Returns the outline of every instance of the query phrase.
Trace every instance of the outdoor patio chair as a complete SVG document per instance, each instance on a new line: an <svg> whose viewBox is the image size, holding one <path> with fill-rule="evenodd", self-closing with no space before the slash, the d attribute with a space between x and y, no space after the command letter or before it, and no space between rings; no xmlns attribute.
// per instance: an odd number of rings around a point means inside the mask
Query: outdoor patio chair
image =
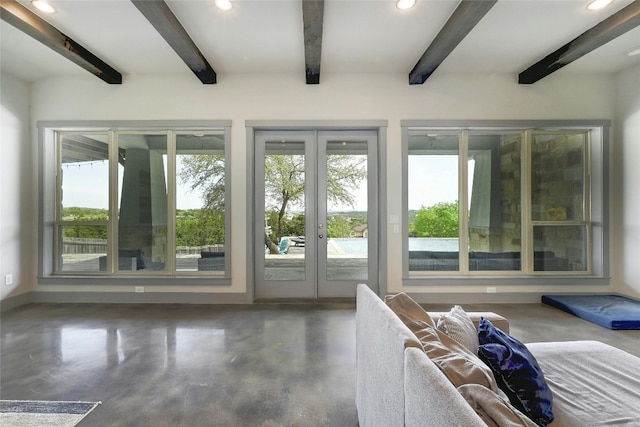
<svg viewBox="0 0 640 427"><path fill-rule="evenodd" d="M290 240L289 237L282 237L278 246L278 253L281 254L287 254L289 249L290 244Z"/></svg>

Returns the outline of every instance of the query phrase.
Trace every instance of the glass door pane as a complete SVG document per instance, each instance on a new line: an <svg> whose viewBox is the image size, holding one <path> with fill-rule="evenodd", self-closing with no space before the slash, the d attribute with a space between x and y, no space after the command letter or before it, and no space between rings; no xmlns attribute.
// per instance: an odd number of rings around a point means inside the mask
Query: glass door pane
<svg viewBox="0 0 640 427"><path fill-rule="evenodd" d="M255 276L255 298L314 298L316 294L316 244L315 224L316 198L314 182L315 172L314 143L316 134L312 131L258 131L255 135L255 189L256 189L254 230Z"/></svg>
<svg viewBox="0 0 640 427"><path fill-rule="evenodd" d="M355 141L331 140L326 143L326 176L324 184L326 188L326 277L327 281L338 280L355 280L366 281L368 277L369 228L368 221L367 166L368 146L366 141Z"/></svg>
<svg viewBox="0 0 640 427"><path fill-rule="evenodd" d="M351 297L355 295L355 288L358 283L366 283L373 289L377 289L377 271L379 251L378 245L377 186L377 131L325 131L318 134L318 229L318 297Z"/></svg>
<svg viewBox="0 0 640 427"><path fill-rule="evenodd" d="M305 207L306 174L305 161L305 142L293 140L266 141L264 160L264 173L263 177L265 189L264 208L264 279L281 281L306 279L305 256L305 220L306 216Z"/></svg>

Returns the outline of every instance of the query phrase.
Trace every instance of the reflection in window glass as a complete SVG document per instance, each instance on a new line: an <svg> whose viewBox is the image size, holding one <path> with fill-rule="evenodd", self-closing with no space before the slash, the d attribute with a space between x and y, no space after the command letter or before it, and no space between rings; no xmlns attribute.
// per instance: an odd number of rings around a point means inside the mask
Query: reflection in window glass
<svg viewBox="0 0 640 427"><path fill-rule="evenodd" d="M531 173L532 189L531 197L532 209L531 215L534 222L534 271L588 271L588 229L585 219L585 184L584 180L586 163L587 137L586 133L548 132L533 133L532 152L532 169Z"/></svg>
<svg viewBox="0 0 640 427"><path fill-rule="evenodd" d="M539 221L581 221L585 220L584 205L584 181L586 141L586 133L571 134L563 133L537 133L533 135L531 176L532 184L531 202L532 206L532 219Z"/></svg>
<svg viewBox="0 0 640 427"><path fill-rule="evenodd" d="M409 271L457 271L459 267L459 237L458 190L458 135L415 133L409 135L408 156L408 205Z"/></svg>
<svg viewBox="0 0 640 427"><path fill-rule="evenodd" d="M587 271L588 267L588 238L587 240L588 229L586 225L575 225L571 226L534 226L534 271Z"/></svg>
<svg viewBox="0 0 640 427"><path fill-rule="evenodd" d="M119 134L118 139L118 147L120 155L120 201L118 227L118 266L126 265L128 271L134 257L136 270L148 271L165 270L167 255L167 189L166 170L167 138L166 134L159 135L149 134Z"/></svg>
<svg viewBox="0 0 640 427"><path fill-rule="evenodd" d="M528 274L548 272L592 272L594 228L591 223L592 201L599 207L599 195L590 188L591 143L602 150L602 139L590 129L548 129L540 130L517 128L492 129L483 127L460 129L408 128L406 144L407 154L407 222L408 272L459 271L463 274L494 271L498 272ZM461 243L455 238L455 248L424 248L446 235L442 224L450 214L442 208L448 204L457 204L460 208L458 225L454 220L448 221L460 230L450 236L459 236ZM458 179L465 179L466 193L461 202L456 199ZM465 153L458 169L458 140ZM596 242L598 251L602 251L601 242ZM436 233L427 227L439 227Z"/></svg>
<svg viewBox="0 0 640 427"><path fill-rule="evenodd" d="M47 256L44 266L47 273L111 275L120 274L174 274L178 271L223 277L227 276L229 261L225 248L229 244L227 187L229 165L225 160L227 140L225 127L212 127L205 130L139 130L54 131L56 170L54 177L56 186L54 211L46 213L55 220L46 231L53 237L53 254Z"/></svg>
<svg viewBox="0 0 640 427"><path fill-rule="evenodd" d="M186 134L176 135L176 181L177 185L176 200L176 271L200 271L225 273L225 169L224 136L223 131L212 134Z"/></svg>
<svg viewBox="0 0 640 427"><path fill-rule="evenodd" d="M521 270L521 196L520 157L521 133L507 134L469 134L468 152L469 196L469 271L500 270Z"/></svg>
<svg viewBox="0 0 640 427"><path fill-rule="evenodd" d="M57 270L68 272L95 272L105 269L107 252L107 226L109 219L108 203L109 197L108 135L103 133L92 134L88 133L63 133L59 135L60 147L60 178L59 202L60 208L58 222L65 225L57 228L58 253Z"/></svg>

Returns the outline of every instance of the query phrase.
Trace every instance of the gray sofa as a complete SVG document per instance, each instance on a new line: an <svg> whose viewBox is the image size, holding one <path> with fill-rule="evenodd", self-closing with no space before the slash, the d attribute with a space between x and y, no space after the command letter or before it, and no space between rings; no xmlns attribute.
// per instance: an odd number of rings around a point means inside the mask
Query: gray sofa
<svg viewBox="0 0 640 427"><path fill-rule="evenodd" d="M356 403L360 427L429 426L444 426L482 427L487 425L433 361L424 352L421 342L384 302L363 283L357 286L356 315ZM640 426L640 359L621 350L596 341L576 341L526 344L540 365L553 395L553 408L555 419L548 427L593 427L609 425ZM483 315L497 327L508 333L508 320L493 313L468 313L475 323ZM435 319L440 313L430 313Z"/></svg>

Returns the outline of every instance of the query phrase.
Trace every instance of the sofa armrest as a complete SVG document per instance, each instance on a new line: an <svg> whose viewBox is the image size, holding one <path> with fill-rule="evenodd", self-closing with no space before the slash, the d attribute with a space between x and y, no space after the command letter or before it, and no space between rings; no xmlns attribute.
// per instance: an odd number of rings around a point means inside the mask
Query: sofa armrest
<svg viewBox="0 0 640 427"><path fill-rule="evenodd" d="M449 426L486 427L486 425L442 372L421 349L413 348L405 348L404 388L405 402L405 427L434 426Z"/></svg>
<svg viewBox="0 0 640 427"><path fill-rule="evenodd" d="M509 333L509 324L508 320L504 317L498 314L491 312L467 312L477 329L481 316L488 320L497 328L501 330L506 333ZM428 312L436 324L441 314L446 314L446 312Z"/></svg>
<svg viewBox="0 0 640 427"><path fill-rule="evenodd" d="M405 427L404 376L404 352L406 347L416 347L424 354L421 344L415 336L380 298L366 284L359 284L357 288L356 309L356 405L360 427Z"/></svg>

